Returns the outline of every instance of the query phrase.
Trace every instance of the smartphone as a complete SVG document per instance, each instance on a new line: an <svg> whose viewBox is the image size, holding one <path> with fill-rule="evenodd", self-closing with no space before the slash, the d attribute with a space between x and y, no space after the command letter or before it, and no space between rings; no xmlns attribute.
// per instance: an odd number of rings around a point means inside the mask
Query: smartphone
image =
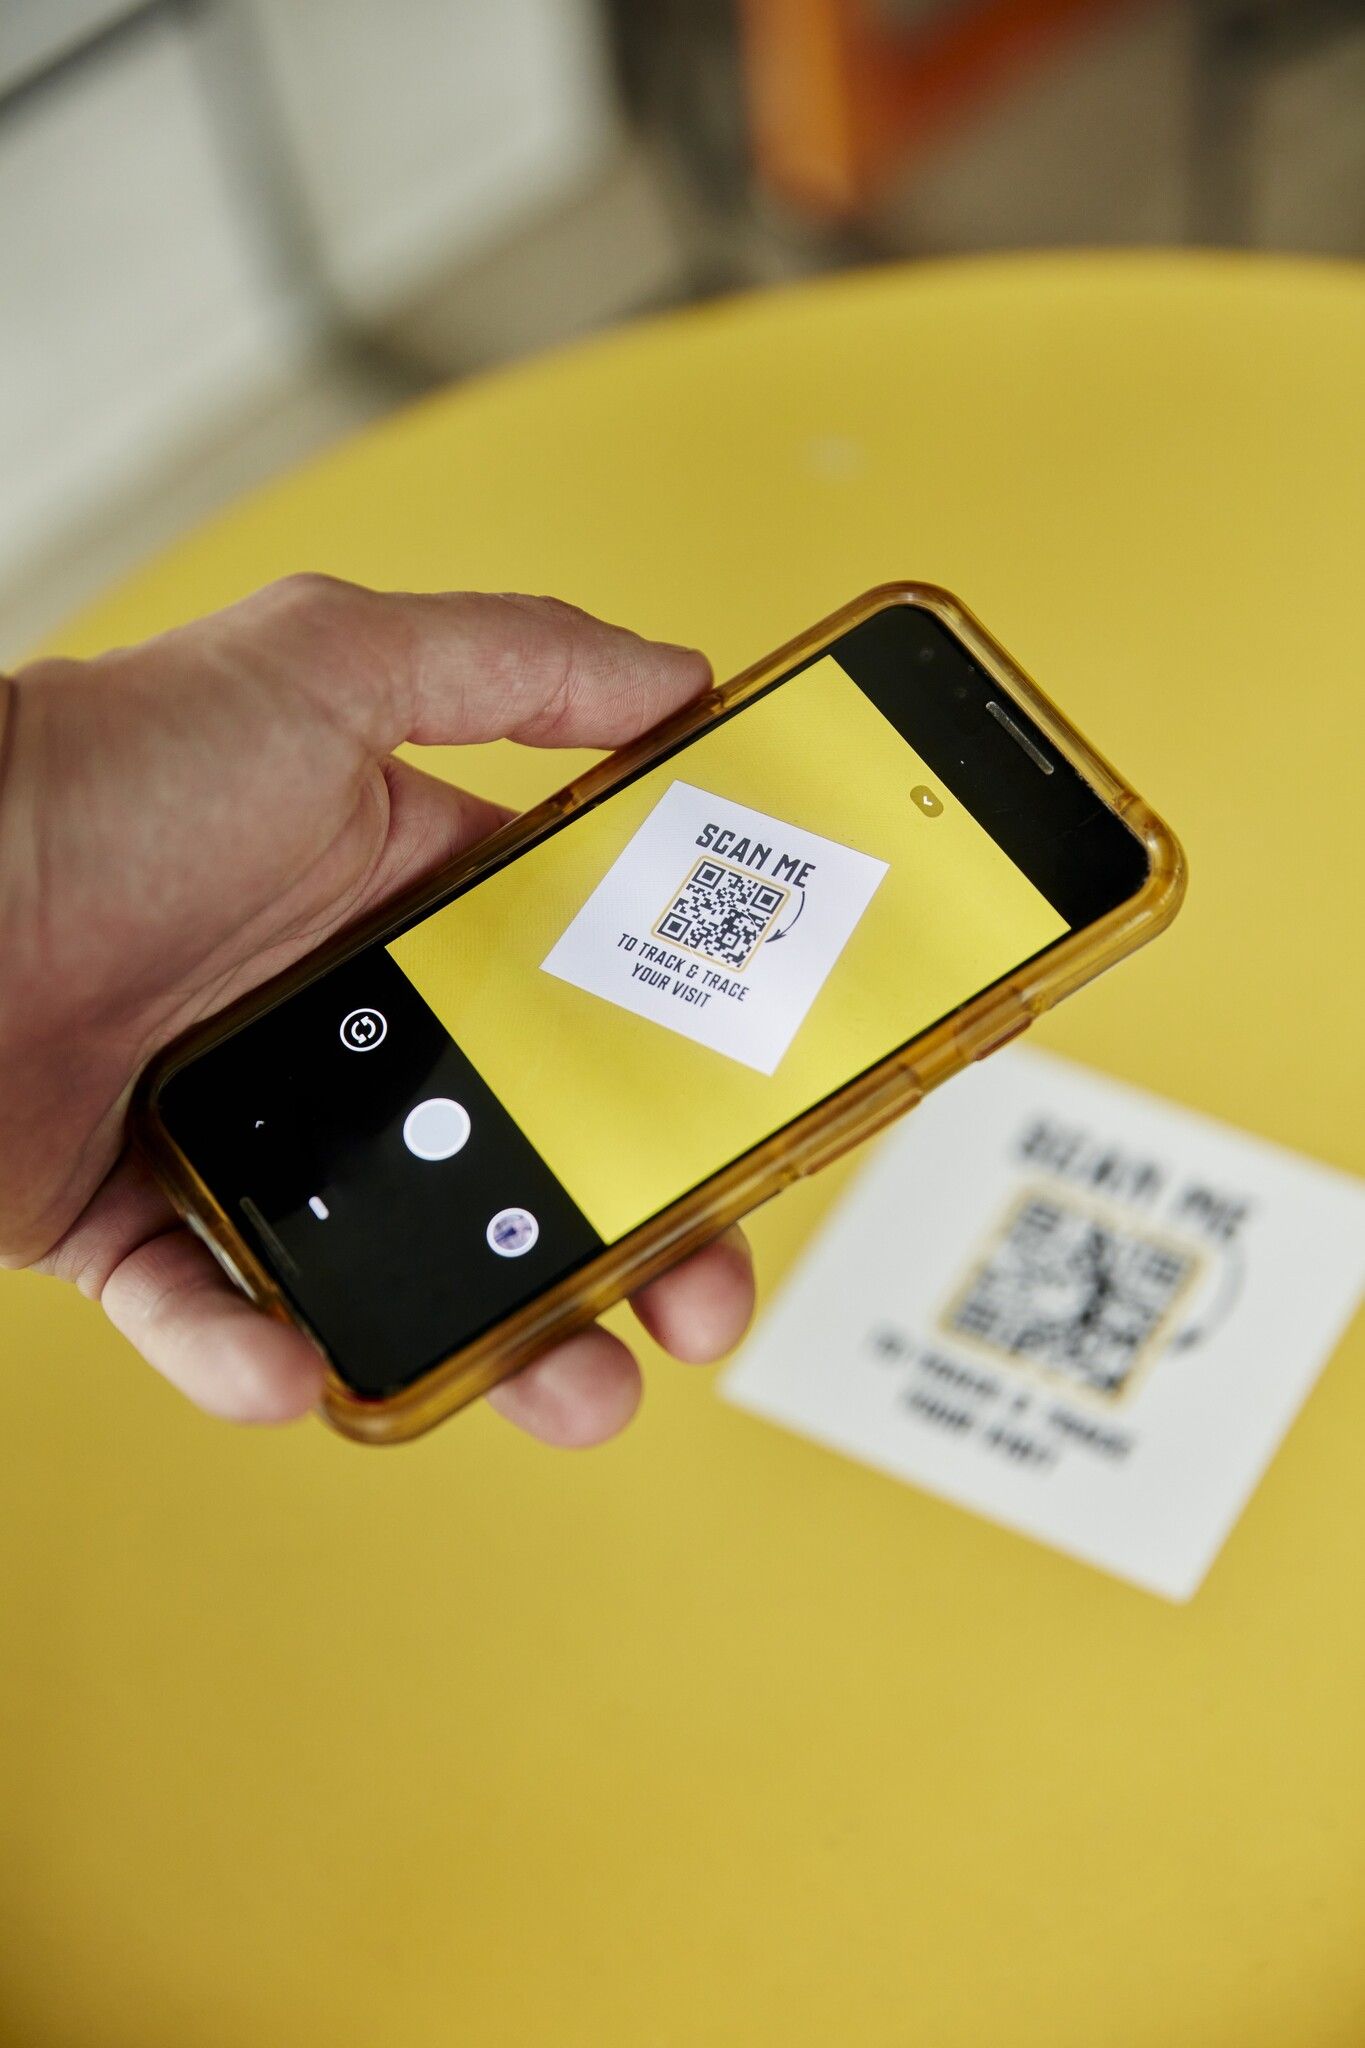
<svg viewBox="0 0 1365 2048"><path fill-rule="evenodd" d="M256 1303L310 1333L328 1361L324 1415L362 1442L399 1442L430 1427L783 1188L844 1152L1162 928L1179 907L1185 863L1172 835L966 610L942 589L906 583L872 591L588 772L406 896L166 1050L139 1083L132 1130L180 1210Z"/></svg>

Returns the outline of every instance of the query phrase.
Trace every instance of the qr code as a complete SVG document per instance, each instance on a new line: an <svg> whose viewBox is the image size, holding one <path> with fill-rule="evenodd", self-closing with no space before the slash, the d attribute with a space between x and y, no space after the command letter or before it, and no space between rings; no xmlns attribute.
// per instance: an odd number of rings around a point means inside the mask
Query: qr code
<svg viewBox="0 0 1365 2048"><path fill-rule="evenodd" d="M971 1339L1015 1361L1032 1364L1093 1392L1116 1397L1127 1389L1142 1361L1150 1354L1200 1265L1195 1251L1130 1230L1120 1223L1042 1192L1029 1194L1017 1204L996 1241L947 1310L942 1323L950 1334Z"/></svg>
<svg viewBox="0 0 1365 2048"><path fill-rule="evenodd" d="M720 860L708 857L699 860L653 928L655 936L739 973L745 969L770 930L791 892Z"/></svg>

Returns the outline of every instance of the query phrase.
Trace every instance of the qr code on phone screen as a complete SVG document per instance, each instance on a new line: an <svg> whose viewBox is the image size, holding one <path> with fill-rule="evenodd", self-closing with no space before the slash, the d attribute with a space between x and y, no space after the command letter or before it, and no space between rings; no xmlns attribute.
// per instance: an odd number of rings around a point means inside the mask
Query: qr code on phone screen
<svg viewBox="0 0 1365 2048"><path fill-rule="evenodd" d="M654 936L739 973L744 970L770 931L791 891L709 856L698 861L653 928Z"/></svg>
<svg viewBox="0 0 1365 2048"><path fill-rule="evenodd" d="M1193 1250L1128 1229L1125 1224L1063 1200L1049 1192L1035 1192L1018 1201L1001 1232L942 1317L944 1329L1019 1362L1034 1365L1093 1392L1116 1397L1127 1389L1141 1363L1154 1352L1201 1262Z"/></svg>

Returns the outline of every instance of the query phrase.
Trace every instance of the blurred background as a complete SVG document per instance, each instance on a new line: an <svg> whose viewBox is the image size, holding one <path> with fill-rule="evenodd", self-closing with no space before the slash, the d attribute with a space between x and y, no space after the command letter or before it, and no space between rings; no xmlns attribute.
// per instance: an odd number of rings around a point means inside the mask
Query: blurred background
<svg viewBox="0 0 1365 2048"><path fill-rule="evenodd" d="M0 661L12 660L93 592L216 506L357 424L430 388L638 314L827 269L1016 247L1186 242L1358 256L1365 245L1365 0L388 0L4 0L0 29Z"/></svg>

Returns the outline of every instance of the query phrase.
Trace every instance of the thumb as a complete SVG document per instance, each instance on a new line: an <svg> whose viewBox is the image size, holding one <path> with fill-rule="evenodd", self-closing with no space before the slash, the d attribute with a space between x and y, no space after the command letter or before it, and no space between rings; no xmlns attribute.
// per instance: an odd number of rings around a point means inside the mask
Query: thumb
<svg viewBox="0 0 1365 2048"><path fill-rule="evenodd" d="M709 663L695 650L642 638L553 598L473 593L416 594L375 591L312 575L288 578L221 616L225 623L242 610L294 675L322 689L373 754L384 755L401 743L464 744L508 737L536 745L613 747L627 743L701 693L710 679Z"/></svg>

